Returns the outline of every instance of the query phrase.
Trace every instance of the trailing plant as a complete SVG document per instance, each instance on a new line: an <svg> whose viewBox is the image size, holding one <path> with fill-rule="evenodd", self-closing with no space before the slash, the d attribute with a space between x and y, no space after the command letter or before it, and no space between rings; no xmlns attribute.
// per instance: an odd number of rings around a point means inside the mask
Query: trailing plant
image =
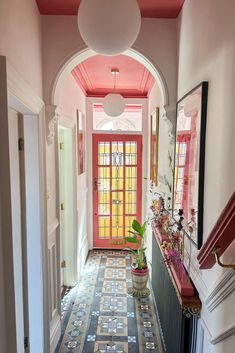
<svg viewBox="0 0 235 353"><path fill-rule="evenodd" d="M131 233L131 236L126 236L125 239L126 242L129 243L137 244L138 246L135 252L132 248L128 247L126 249L130 250L134 256L136 262L132 265L134 269L142 270L147 268L147 263L145 253L146 248L145 245L145 236L147 225L147 221L146 221L141 225L137 220L133 220L132 225L132 229L134 230L130 230L127 232Z"/></svg>
<svg viewBox="0 0 235 353"><path fill-rule="evenodd" d="M177 215L174 219L171 213L165 207L165 203L163 197L160 197L152 202L151 209L154 216L152 220L154 226L160 229L167 235L167 239L164 240L162 244L162 248L164 252L164 261L168 266L173 263L176 264L179 270L183 270L184 237L183 220L184 220L183 213L183 209L179 209Z"/></svg>

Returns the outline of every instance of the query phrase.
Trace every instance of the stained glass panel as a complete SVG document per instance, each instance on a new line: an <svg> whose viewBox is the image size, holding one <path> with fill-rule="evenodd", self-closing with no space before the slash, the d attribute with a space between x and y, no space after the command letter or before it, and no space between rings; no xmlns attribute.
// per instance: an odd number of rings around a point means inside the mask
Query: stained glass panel
<svg viewBox="0 0 235 353"><path fill-rule="evenodd" d="M109 239L110 237L110 217L99 217L98 228L99 226L99 238L105 239Z"/></svg>
<svg viewBox="0 0 235 353"><path fill-rule="evenodd" d="M98 205L97 212L98 222L97 237L101 240L109 240L112 247L117 240L119 245L123 238L131 228L132 221L137 218L137 141L110 141L106 141L98 142L98 163L97 167L98 171L97 176L97 185L95 184L97 188L97 199Z"/></svg>
<svg viewBox="0 0 235 353"><path fill-rule="evenodd" d="M98 164L101 165L109 165L110 163L110 143L108 142L99 142L98 147Z"/></svg>
<svg viewBox="0 0 235 353"><path fill-rule="evenodd" d="M126 147L125 164L128 165L136 165L137 163L137 143L134 141L129 141L131 142L126 142Z"/></svg>

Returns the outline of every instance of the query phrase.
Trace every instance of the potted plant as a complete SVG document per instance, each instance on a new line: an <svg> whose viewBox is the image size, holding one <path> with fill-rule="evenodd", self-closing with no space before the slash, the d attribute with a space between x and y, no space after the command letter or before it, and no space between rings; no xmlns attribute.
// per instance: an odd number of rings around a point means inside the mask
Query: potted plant
<svg viewBox="0 0 235 353"><path fill-rule="evenodd" d="M133 287L128 289L128 293L138 297L145 297L149 295L150 291L147 286L149 271L147 264L145 253L146 248L145 245L145 236L147 224L147 220L141 225L137 220L133 220L132 225L133 230L129 230L129 233L131 233L131 236L126 236L124 240L128 243L137 244L136 251L129 247L125 248L131 251L135 260L132 264L131 272L132 276Z"/></svg>

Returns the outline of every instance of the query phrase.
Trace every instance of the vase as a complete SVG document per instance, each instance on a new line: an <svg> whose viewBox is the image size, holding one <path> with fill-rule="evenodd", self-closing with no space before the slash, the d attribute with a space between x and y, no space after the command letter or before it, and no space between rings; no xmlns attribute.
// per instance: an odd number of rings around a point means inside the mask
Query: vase
<svg viewBox="0 0 235 353"><path fill-rule="evenodd" d="M140 270L136 269L132 269L131 272L132 278L132 282L133 286L129 288L128 289L128 294L130 294L137 297L146 297L150 295L150 291L148 287L147 289L147 285L149 274L149 270L147 267L146 269Z"/></svg>

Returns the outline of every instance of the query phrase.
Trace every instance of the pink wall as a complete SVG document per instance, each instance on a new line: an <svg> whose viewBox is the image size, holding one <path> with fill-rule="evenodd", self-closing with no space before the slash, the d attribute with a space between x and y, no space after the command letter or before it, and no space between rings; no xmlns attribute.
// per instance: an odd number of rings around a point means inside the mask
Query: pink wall
<svg viewBox="0 0 235 353"><path fill-rule="evenodd" d="M42 77L41 32L41 20L35 0L6 0L4 1L0 1L0 55L6 56L8 61L16 70L20 75L33 89L42 98Z"/></svg>

